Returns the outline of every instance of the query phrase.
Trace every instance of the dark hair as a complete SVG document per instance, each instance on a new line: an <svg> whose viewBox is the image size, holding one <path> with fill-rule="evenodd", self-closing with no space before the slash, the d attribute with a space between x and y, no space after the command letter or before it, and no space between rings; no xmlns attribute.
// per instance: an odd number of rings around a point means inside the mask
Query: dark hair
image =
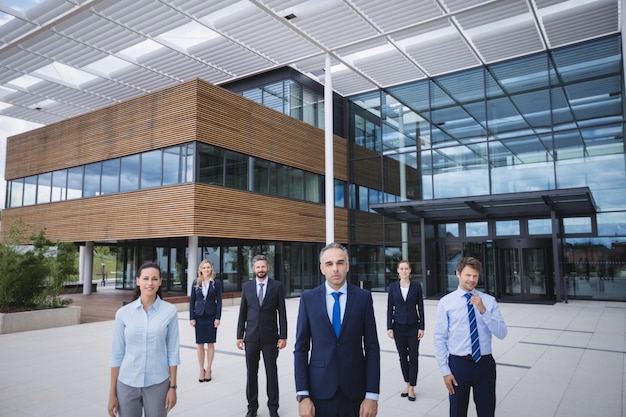
<svg viewBox="0 0 626 417"><path fill-rule="evenodd" d="M463 257L457 261L456 267L456 271L460 274L466 266L468 266L473 269L474 269L480 273L481 271L481 262L477 259L473 257Z"/></svg>
<svg viewBox="0 0 626 417"><path fill-rule="evenodd" d="M341 249L344 253L346 257L346 260L350 261L349 260L349 254L347 248L346 248L342 245L339 243L333 242L328 244L323 248L322 248L319 255L320 263L323 255L327 250L332 249Z"/></svg>
<svg viewBox="0 0 626 417"><path fill-rule="evenodd" d="M139 268L137 273L137 277L138 279L141 275L141 274L144 269L153 268L157 269L159 272L159 276L161 279L161 271L160 267L157 263L150 261L147 262L144 262ZM140 297L141 293L139 286L136 286L135 292L132 301L136 300ZM162 298L162 296L161 287L159 287L157 291L157 296L161 298Z"/></svg>

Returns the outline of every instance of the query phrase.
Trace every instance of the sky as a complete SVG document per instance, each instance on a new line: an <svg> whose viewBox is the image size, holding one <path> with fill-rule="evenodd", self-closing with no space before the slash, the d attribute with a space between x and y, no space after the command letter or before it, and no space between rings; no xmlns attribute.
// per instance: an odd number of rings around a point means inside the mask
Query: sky
<svg viewBox="0 0 626 417"><path fill-rule="evenodd" d="M7 137L35 129L43 125L0 115L0 188L1 208L5 208L6 194L5 168L6 158L6 147Z"/></svg>

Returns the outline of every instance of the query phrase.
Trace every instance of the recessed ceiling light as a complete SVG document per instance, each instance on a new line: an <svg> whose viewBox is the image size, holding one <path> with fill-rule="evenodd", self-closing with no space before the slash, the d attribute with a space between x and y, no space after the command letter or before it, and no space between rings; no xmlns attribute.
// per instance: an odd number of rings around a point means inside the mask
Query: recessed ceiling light
<svg viewBox="0 0 626 417"><path fill-rule="evenodd" d="M287 15L283 17L287 20L291 20L297 17L294 13L290 13Z"/></svg>

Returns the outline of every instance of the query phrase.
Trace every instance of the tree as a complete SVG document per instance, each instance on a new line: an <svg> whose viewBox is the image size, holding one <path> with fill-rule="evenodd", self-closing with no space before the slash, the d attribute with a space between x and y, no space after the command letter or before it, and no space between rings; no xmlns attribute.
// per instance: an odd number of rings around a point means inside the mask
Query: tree
<svg viewBox="0 0 626 417"><path fill-rule="evenodd" d="M10 225L5 244L0 244L0 311L20 311L34 309L53 308L72 303L71 299L60 299L59 295L64 283L77 277L77 252L74 244L58 242L55 244L45 237L45 230L40 231L36 234L31 234L28 240L24 237L28 235L29 227L21 219ZM27 241L31 241L31 245L22 245Z"/></svg>

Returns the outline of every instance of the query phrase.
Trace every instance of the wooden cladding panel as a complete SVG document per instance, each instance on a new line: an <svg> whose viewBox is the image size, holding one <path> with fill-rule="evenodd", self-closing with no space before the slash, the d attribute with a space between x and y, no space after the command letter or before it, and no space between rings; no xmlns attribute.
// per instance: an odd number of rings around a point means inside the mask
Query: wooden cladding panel
<svg viewBox="0 0 626 417"><path fill-rule="evenodd" d="M196 124L196 96L198 80L194 80L180 84L76 117L9 138L7 142L6 179L12 179L137 153L195 140Z"/></svg>
<svg viewBox="0 0 626 417"><path fill-rule="evenodd" d="M195 235L228 238L274 240L308 242L325 242L325 207L321 205L249 193L241 191L197 184L195 212ZM335 208L335 230L336 240L348 241L348 210Z"/></svg>
<svg viewBox="0 0 626 417"><path fill-rule="evenodd" d="M309 124L298 120L226 90L207 83L200 83L198 94L198 140L242 153L320 174L324 174L324 166L325 142L324 131ZM334 135L334 177L347 181L347 142L344 138Z"/></svg>
<svg viewBox="0 0 626 417"><path fill-rule="evenodd" d="M192 184L186 184L154 189L137 191L133 192L17 208L5 209L2 213L2 233L4 237L11 223L20 218L37 232L45 228L47 237L54 241L82 241L117 240L188 236L193 234L194 212L194 188Z"/></svg>
<svg viewBox="0 0 626 417"><path fill-rule="evenodd" d="M97 241L197 236L221 238L254 239L311 242L325 242L325 207L321 205L265 196L247 192L198 184L185 184L161 188L18 208L4 209L2 215L2 236L6 236L9 226L19 218L32 227L32 231L46 230L46 236L53 241ZM347 242L348 230L348 210L335 209L335 233L338 240Z"/></svg>
<svg viewBox="0 0 626 417"><path fill-rule="evenodd" d="M102 109L9 138L7 145L7 160L5 176L8 180L133 154L196 140L320 174L324 174L324 131L268 108L222 88L200 80L192 80ZM334 173L336 178L347 180L347 140L334 135Z"/></svg>

